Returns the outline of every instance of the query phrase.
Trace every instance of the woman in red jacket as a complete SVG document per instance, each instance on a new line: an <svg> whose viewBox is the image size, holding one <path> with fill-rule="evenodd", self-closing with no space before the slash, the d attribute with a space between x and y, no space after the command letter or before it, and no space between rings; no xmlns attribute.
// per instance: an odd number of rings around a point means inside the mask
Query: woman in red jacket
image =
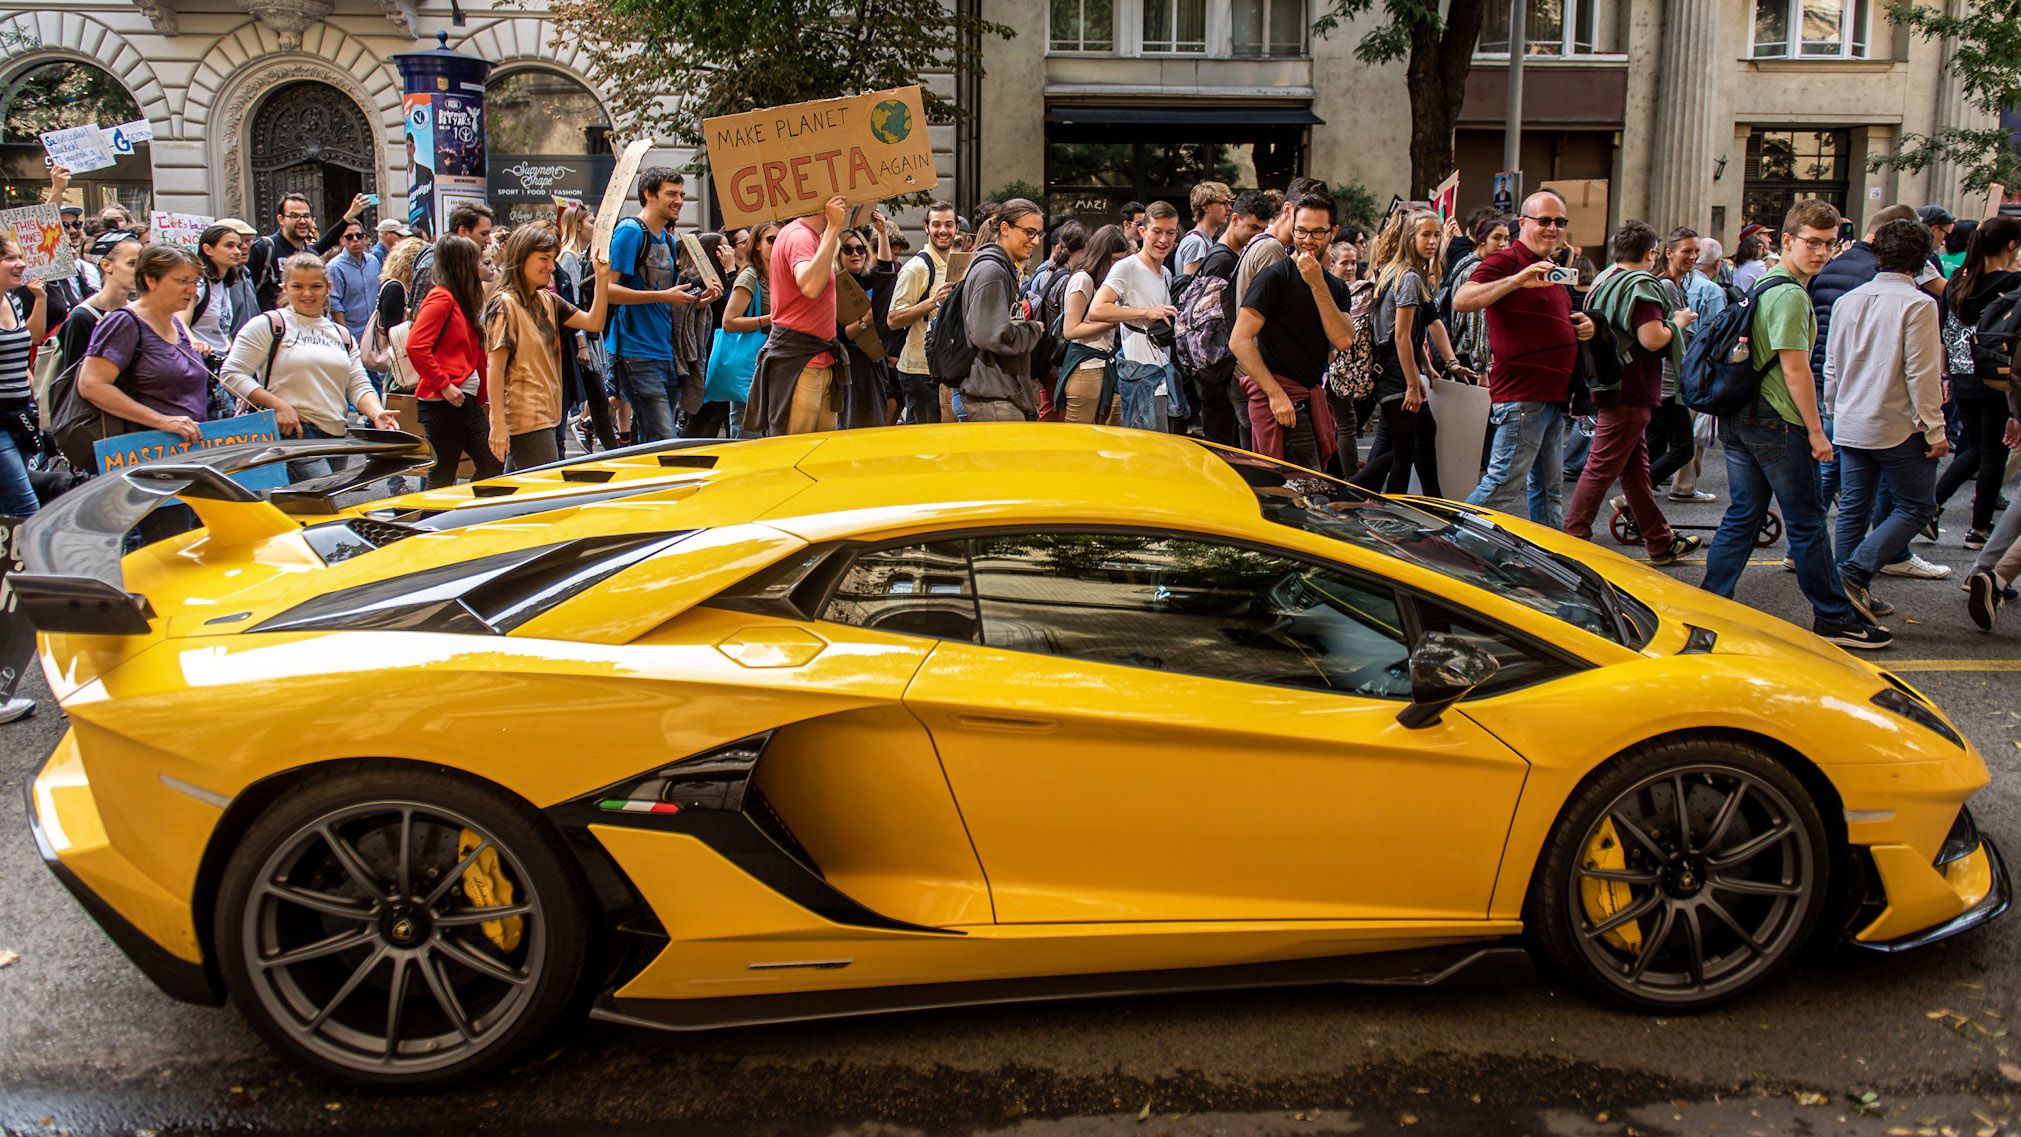
<svg viewBox="0 0 2021 1137"><path fill-rule="evenodd" d="M482 302L479 249L469 239L449 234L437 242L431 288L419 306L407 343L408 357L418 378L416 394L422 427L437 460L427 477L428 489L454 484L461 458L469 456L477 479L495 477L503 471L489 444L489 422L484 407L487 362L479 332Z"/></svg>

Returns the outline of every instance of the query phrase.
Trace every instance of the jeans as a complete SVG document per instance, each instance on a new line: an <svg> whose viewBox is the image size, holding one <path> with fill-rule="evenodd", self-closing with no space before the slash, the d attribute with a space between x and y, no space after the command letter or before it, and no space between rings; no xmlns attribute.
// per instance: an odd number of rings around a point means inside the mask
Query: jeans
<svg viewBox="0 0 2021 1137"><path fill-rule="evenodd" d="M1703 589L1731 599L1773 500L1781 505L1788 543L1800 587L1819 621L1843 627L1857 619L1834 569L1820 496L1823 483L1803 426L1789 423L1759 398L1749 409L1723 417L1720 425L1728 472L1729 503L1708 550Z"/></svg>
<svg viewBox="0 0 2021 1137"><path fill-rule="evenodd" d="M1823 413L1824 400L1820 389L1818 401L1822 429L1826 440L1834 443L1834 455L1832 459L1819 464L1819 502L1821 510L1830 511L1837 501L1841 488L1840 469L1834 435L1834 418Z"/></svg>
<svg viewBox="0 0 2021 1137"><path fill-rule="evenodd" d="M312 458L308 459L288 461L285 465L290 483L297 483L328 475L334 472L332 460L328 458ZM300 425L300 432L296 437L306 439L331 439L339 436L325 432L303 419Z"/></svg>
<svg viewBox="0 0 2021 1137"><path fill-rule="evenodd" d="M552 463L560 459L553 429L537 429L532 431L509 435L507 468L516 471Z"/></svg>
<svg viewBox="0 0 2021 1137"><path fill-rule="evenodd" d="M941 422L939 384L931 375L900 371L899 375L903 404L903 422L910 424L928 424Z"/></svg>
<svg viewBox="0 0 2021 1137"><path fill-rule="evenodd" d="M39 508L39 502L29 477L25 460L13 435L4 429L0 429L0 514L22 518L35 514Z"/></svg>
<svg viewBox="0 0 2021 1137"><path fill-rule="evenodd" d="M1351 483L1362 488L1388 493L1407 492L1412 468L1417 469L1422 495L1442 498L1436 451L1436 422L1429 402L1424 403L1418 411L1405 411L1402 397L1384 400L1380 405L1380 418L1367 460Z"/></svg>
<svg viewBox="0 0 2021 1137"><path fill-rule="evenodd" d="M1696 455L1692 411L1674 399L1665 401L1655 412L1651 420L1649 448L1652 454L1650 477L1652 484L1659 485L1674 475L1680 475L1691 463ZM1688 496L1695 488L1695 475L1687 482L1681 476L1670 492L1680 496Z"/></svg>
<svg viewBox="0 0 2021 1137"><path fill-rule="evenodd" d="M467 396L459 407L440 399L418 399L418 411L424 432L437 460L426 478L427 488L434 489L455 484L461 458L467 455L472 461L474 477L480 480L498 476L502 471L502 464L492 455L489 444L489 419L484 407L475 397Z"/></svg>
<svg viewBox="0 0 2021 1137"><path fill-rule="evenodd" d="M658 441L675 437L674 408L679 387L679 377L671 361L619 356L612 359L619 382L619 394L632 406L634 437L637 442Z"/></svg>
<svg viewBox="0 0 2021 1137"><path fill-rule="evenodd" d="M2021 577L2021 499L2015 499L2001 514L1992 532L1991 539L1979 553L1973 566L1972 572L1992 572L1998 575L2004 587Z"/></svg>
<svg viewBox="0 0 2021 1137"><path fill-rule="evenodd" d="M1960 420L1961 445L1935 488L1935 500L1941 505L1969 480L1976 483L1970 521L1972 530L1986 530L1992 526L2008 457L2004 441L2005 426L2009 415L2006 397L2000 394L1974 395L1957 395L1954 400Z"/></svg>
<svg viewBox="0 0 2021 1137"><path fill-rule="evenodd" d="M1465 501L1514 514L1526 485L1529 519L1555 529L1562 524L1562 477L1564 434L1567 418L1562 404L1530 401L1493 403L1489 422L1495 431L1487 469L1476 487Z"/></svg>
<svg viewBox="0 0 2021 1137"><path fill-rule="evenodd" d="M1178 383L1176 373L1167 365L1150 364L1120 359L1118 363L1118 382L1122 426L1164 433L1168 427L1164 416L1158 413L1155 392L1160 383L1166 385L1168 392L1176 394ZM1175 414L1184 417L1183 396L1167 399Z"/></svg>
<svg viewBox="0 0 2021 1137"><path fill-rule="evenodd" d="M1242 394L1234 376L1235 365L1232 359L1219 366L1198 373L1194 376L1200 405L1200 423L1202 434L1207 440L1228 445L1236 445L1240 437L1236 419L1246 412L1246 398L1241 401L1242 410L1238 412L1237 398Z"/></svg>
<svg viewBox="0 0 2021 1137"><path fill-rule="evenodd" d="M1936 512L1935 487L1938 461L1928 455L1928 446L1921 433L1913 433L1904 442L1884 449L1839 447L1841 492L1835 535L1839 572L1864 587L1883 564L1903 550ZM1877 483L1884 482L1892 491L1893 507L1869 530Z"/></svg>
<svg viewBox="0 0 2021 1137"><path fill-rule="evenodd" d="M1592 428L1580 426L1576 420L1570 420L1567 426L1567 438L1565 447L1563 477L1575 481L1582 473L1590 452L1593 437Z"/></svg>
<svg viewBox="0 0 2021 1137"><path fill-rule="evenodd" d="M1600 407L1590 455L1574 491L1562 530L1581 539L1591 539L1593 522L1617 478L1650 557L1668 554L1676 537L1654 498L1646 436L1652 407L1615 405Z"/></svg>

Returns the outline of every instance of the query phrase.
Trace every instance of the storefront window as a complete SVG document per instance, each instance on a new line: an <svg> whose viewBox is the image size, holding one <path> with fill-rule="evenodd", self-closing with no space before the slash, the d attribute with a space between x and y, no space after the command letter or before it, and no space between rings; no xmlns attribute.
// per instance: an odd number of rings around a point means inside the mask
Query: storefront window
<svg viewBox="0 0 2021 1137"><path fill-rule="evenodd" d="M486 86L487 193L501 224L516 225L554 217L555 196L571 198L593 206L600 200L614 163L608 140L611 122L598 97L584 85L557 71L529 67L491 76Z"/></svg>
<svg viewBox="0 0 2021 1137"><path fill-rule="evenodd" d="M1190 225L1189 196L1193 184L1206 180L1222 181L1237 191L1266 186L1281 187L1302 170L1306 130L1302 127L1189 125L1184 127L1133 127L1145 140L1118 143L1098 140L1090 127L1049 127L1046 171L1048 216L1055 220L1078 218L1092 230L1116 220L1118 209L1128 201L1168 200L1178 208L1186 227Z"/></svg>
<svg viewBox="0 0 2021 1137"><path fill-rule="evenodd" d="M48 183L48 165L40 134L81 125L114 126L142 119L142 111L129 93L108 72L87 64L65 60L36 65L12 77L0 90L0 199L8 206L37 203ZM131 155L122 155L115 166L74 176L66 201L92 212L116 204L142 215L152 206L152 185L148 142L139 142Z"/></svg>

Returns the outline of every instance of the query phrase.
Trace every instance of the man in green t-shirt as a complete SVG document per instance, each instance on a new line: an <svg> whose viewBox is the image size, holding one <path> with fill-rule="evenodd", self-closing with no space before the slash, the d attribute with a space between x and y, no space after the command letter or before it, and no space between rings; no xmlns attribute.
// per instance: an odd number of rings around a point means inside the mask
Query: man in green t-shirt
<svg viewBox="0 0 2021 1137"><path fill-rule="evenodd" d="M1813 609L1813 632L1843 647L1873 651L1891 644L1890 632L1861 618L1849 602L1835 568L1819 487L1819 465L1834 455L1823 428L1810 361L1817 334L1816 316L1805 288L1829 258L1840 220L1836 208L1820 200L1796 202L1782 225L1783 256L1778 266L1760 278L1749 338L1752 363L1762 374L1758 397L1751 406L1720 418L1721 435L1727 462L1730 502L1708 550L1704 589L1731 598L1772 500L1781 506L1788 543L1800 586Z"/></svg>

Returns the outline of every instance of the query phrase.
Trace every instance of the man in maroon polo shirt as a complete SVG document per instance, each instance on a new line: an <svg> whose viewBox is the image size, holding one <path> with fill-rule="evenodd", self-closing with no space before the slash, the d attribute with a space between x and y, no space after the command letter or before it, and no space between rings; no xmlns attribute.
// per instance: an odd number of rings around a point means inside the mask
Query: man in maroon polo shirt
<svg viewBox="0 0 2021 1137"><path fill-rule="evenodd" d="M1562 464L1569 389L1579 341L1592 338L1595 327L1585 315L1572 313L1570 289L1547 279L1569 220L1563 198L1546 189L1524 200L1517 236L1504 250L1482 261L1452 299L1456 312L1486 311L1492 357L1489 377L1494 441L1486 472L1466 502L1518 513L1527 487L1527 514L1532 521L1557 529L1562 525Z"/></svg>

